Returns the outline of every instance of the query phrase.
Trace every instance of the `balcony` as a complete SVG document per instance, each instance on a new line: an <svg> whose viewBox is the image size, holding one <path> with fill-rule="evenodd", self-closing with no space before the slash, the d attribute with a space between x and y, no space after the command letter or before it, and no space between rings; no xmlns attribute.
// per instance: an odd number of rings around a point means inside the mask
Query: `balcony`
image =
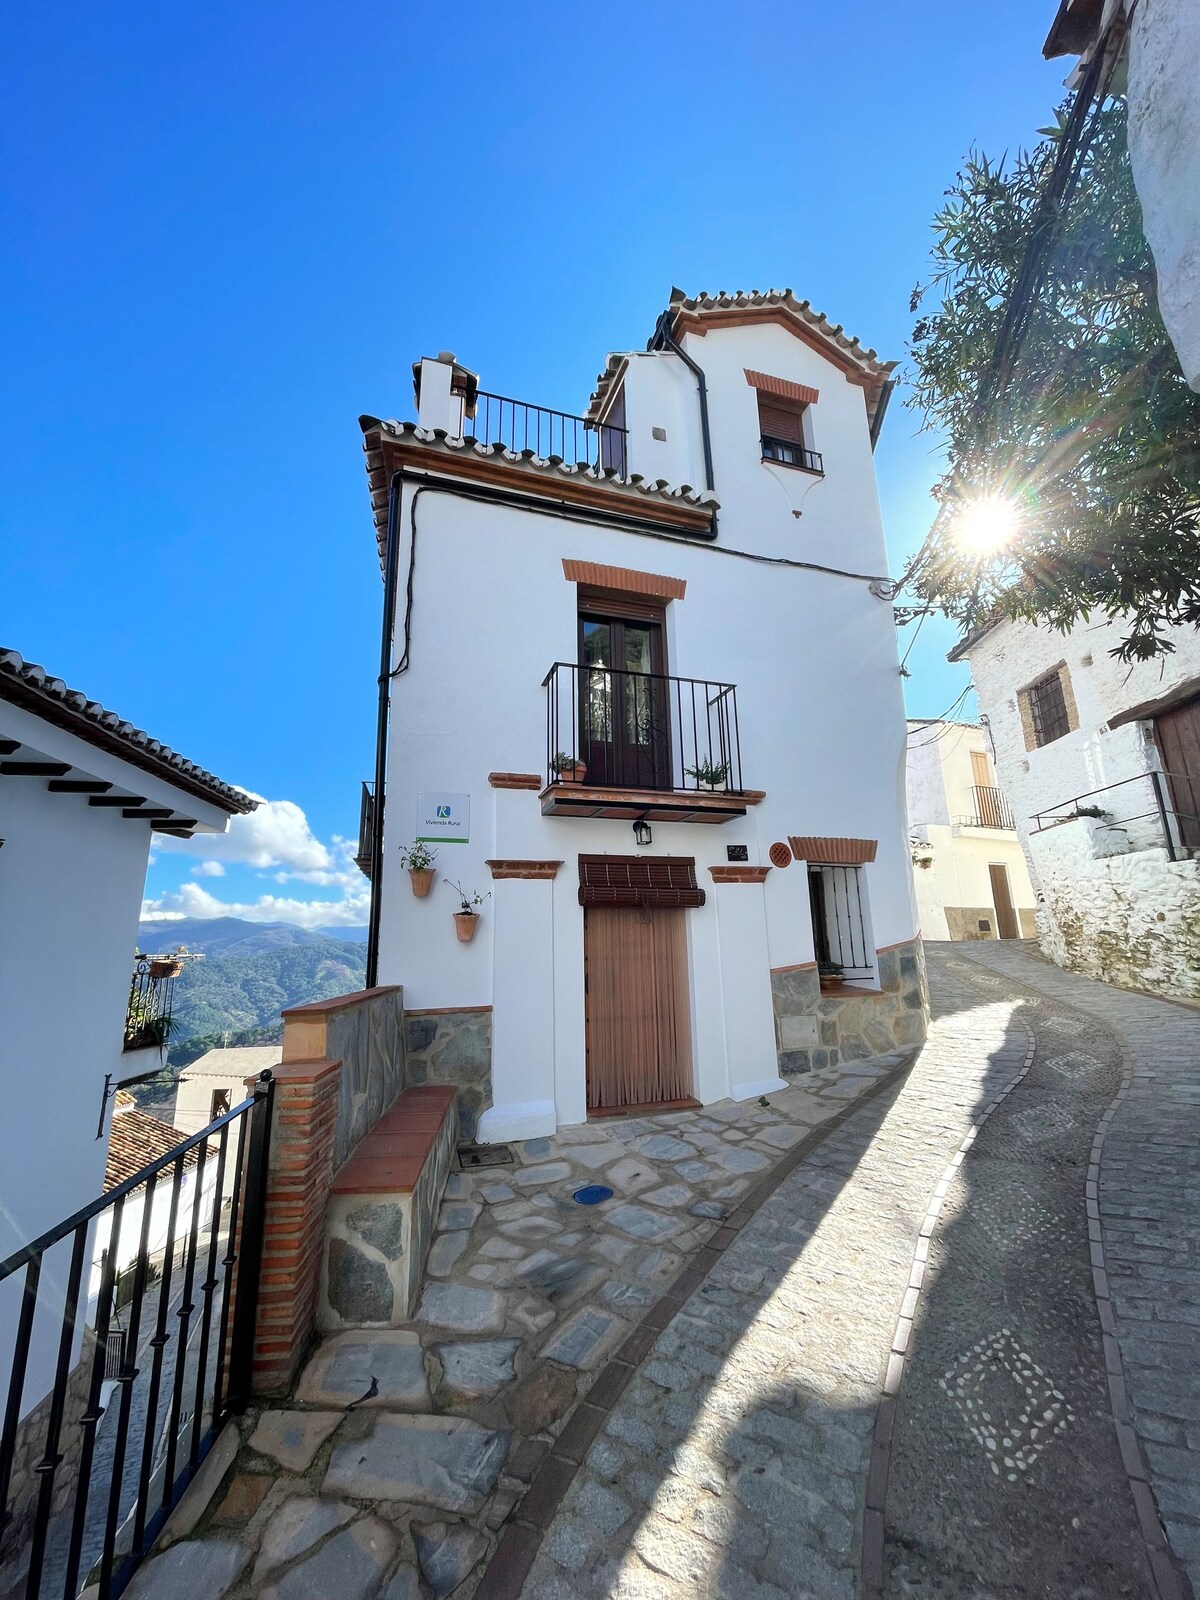
<svg viewBox="0 0 1200 1600"><path fill-rule="evenodd" d="M769 435L763 435L761 439L762 460L795 467L820 476L824 475L823 458L820 453L807 449L793 441Z"/></svg>
<svg viewBox="0 0 1200 1600"><path fill-rule="evenodd" d="M362 782L361 789L359 838L357 851L354 860L359 869L369 881L373 878L374 820L374 783Z"/></svg>
<svg viewBox="0 0 1200 1600"><path fill-rule="evenodd" d="M544 459L556 458L572 464L585 465L594 470L615 470L622 478L628 475L627 430L478 390L473 413L463 421L464 436L485 444L502 444L513 452L530 451Z"/></svg>
<svg viewBox="0 0 1200 1600"><path fill-rule="evenodd" d="M562 662L553 665L543 682L547 697L546 787L541 796L543 814L620 819L720 823L742 815L762 798L762 792L743 788L735 685Z"/></svg>
<svg viewBox="0 0 1200 1600"><path fill-rule="evenodd" d="M1015 819L1002 790L992 786L972 786L970 791L974 809L973 813L959 819L961 825L981 828L1015 830Z"/></svg>
<svg viewBox="0 0 1200 1600"><path fill-rule="evenodd" d="M173 1028L173 1006L175 982L189 960L197 958L182 948L179 952L152 956L138 955L132 977L124 1033L123 1050L127 1052L153 1047L161 1050L167 1043Z"/></svg>

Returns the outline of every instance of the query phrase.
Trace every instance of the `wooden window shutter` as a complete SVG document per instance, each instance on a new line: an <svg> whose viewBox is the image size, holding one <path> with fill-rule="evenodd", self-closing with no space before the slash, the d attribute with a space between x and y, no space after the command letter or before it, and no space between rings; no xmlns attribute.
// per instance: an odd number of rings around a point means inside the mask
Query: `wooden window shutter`
<svg viewBox="0 0 1200 1600"><path fill-rule="evenodd" d="M765 395L759 390L758 399L760 430L763 435L803 447L804 442L801 421L801 408L788 405Z"/></svg>
<svg viewBox="0 0 1200 1600"><path fill-rule="evenodd" d="M596 906L642 908L694 908L705 904L705 893L697 884L694 858L599 856L581 856L579 860L579 902L583 907Z"/></svg>

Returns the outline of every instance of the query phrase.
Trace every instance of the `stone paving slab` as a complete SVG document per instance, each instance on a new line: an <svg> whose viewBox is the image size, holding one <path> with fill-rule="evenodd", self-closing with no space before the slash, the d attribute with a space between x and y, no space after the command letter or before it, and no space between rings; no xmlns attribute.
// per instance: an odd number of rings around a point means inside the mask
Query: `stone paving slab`
<svg viewBox="0 0 1200 1600"><path fill-rule="evenodd" d="M301 1377L295 1401L244 1418L244 1446L228 1477L270 1476L273 1485L241 1529L217 1525L210 1513L182 1548L239 1540L255 1559L228 1587L228 1600L248 1600L267 1584L284 1600L314 1593L343 1558L351 1591L385 1600L427 1600L430 1595L470 1596L499 1538L552 1449L580 1450L596 1406L612 1388L613 1356L645 1336L653 1343L660 1296L693 1262L703 1278L710 1245L753 1187L803 1140L837 1119L903 1063L894 1056L815 1072L769 1099L588 1125L514 1147L515 1165L450 1175L418 1314L404 1330L356 1329L324 1340ZM262 1558L298 1522L314 1537L275 1567ZM598 1181L615 1189L612 1202L588 1208L572 1201L574 1190ZM391 1530L392 1551L385 1561L376 1522Z"/></svg>

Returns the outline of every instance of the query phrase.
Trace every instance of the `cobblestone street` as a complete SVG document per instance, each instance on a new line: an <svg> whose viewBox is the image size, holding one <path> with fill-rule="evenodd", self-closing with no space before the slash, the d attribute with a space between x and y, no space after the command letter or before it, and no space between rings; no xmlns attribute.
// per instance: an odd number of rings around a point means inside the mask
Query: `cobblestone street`
<svg viewBox="0 0 1200 1600"><path fill-rule="evenodd" d="M130 1594L358 1600L700 1600L896 1600L937 1595L985 1600L1185 1600L1200 1571L1200 1223L1200 1012L1065 975L1020 944L930 946L931 1035L918 1057L819 1073L765 1102L591 1126L519 1148L519 1166L454 1179L417 1319L396 1334L344 1334L321 1345L291 1405L258 1413L213 1470L222 1487L194 1525L137 1578ZM587 1181L613 1184L614 1200L583 1209L569 1195Z"/></svg>

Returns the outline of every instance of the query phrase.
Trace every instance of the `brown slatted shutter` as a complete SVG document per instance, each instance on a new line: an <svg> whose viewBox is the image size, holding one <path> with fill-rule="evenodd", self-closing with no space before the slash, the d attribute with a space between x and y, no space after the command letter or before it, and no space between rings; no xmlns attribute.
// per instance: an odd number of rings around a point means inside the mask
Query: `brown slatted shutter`
<svg viewBox="0 0 1200 1600"><path fill-rule="evenodd" d="M695 908L705 904L705 893L697 884L694 858L581 856L579 860L579 903L585 907L662 908Z"/></svg>
<svg viewBox="0 0 1200 1600"><path fill-rule="evenodd" d="M800 408L790 407L766 396L760 391L758 396L760 431L764 435L803 447L803 439Z"/></svg>

